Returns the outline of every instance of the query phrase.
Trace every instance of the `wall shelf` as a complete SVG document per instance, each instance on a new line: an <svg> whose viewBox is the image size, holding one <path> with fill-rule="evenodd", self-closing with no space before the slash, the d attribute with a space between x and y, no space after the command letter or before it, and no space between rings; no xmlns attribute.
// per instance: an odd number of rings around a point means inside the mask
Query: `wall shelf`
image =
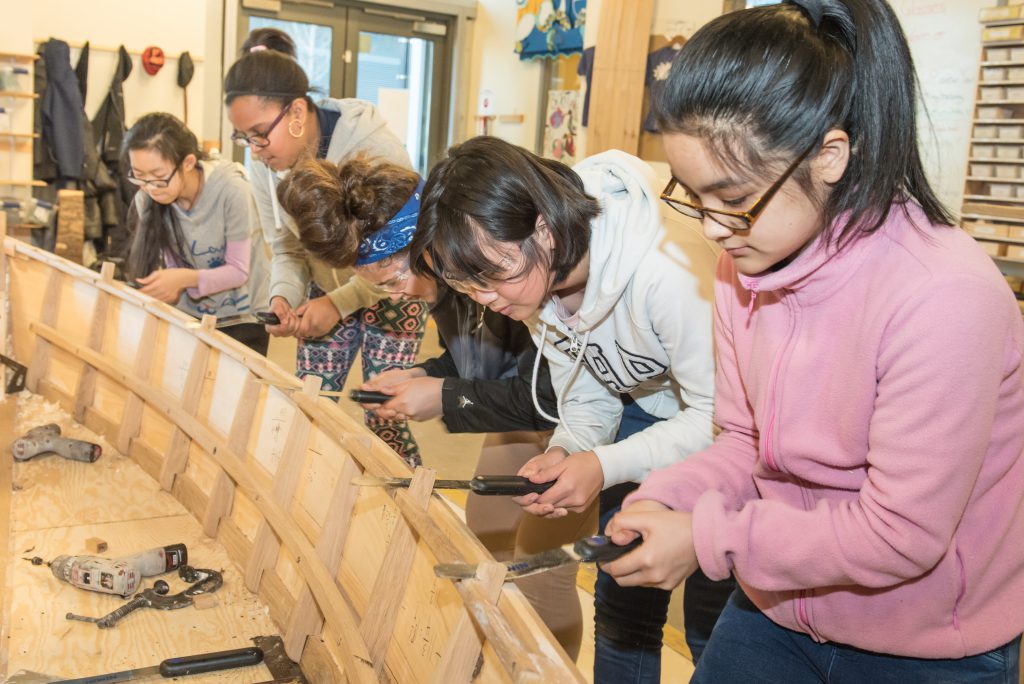
<svg viewBox="0 0 1024 684"><path fill-rule="evenodd" d="M1024 124L1024 119L1015 118L1013 119L979 119L973 119L973 123L977 124L994 125L1003 125Z"/></svg>
<svg viewBox="0 0 1024 684"><path fill-rule="evenodd" d="M971 138L971 143L1000 144L1018 144L1016 145L1024 144L1024 139L998 138Z"/></svg>
<svg viewBox="0 0 1024 684"><path fill-rule="evenodd" d="M40 137L39 134L29 133L0 132L0 139L7 139L17 141L31 141Z"/></svg>
<svg viewBox="0 0 1024 684"><path fill-rule="evenodd" d="M991 163L1014 164L1024 164L1024 159L1017 158L1013 159L1005 158L994 158L973 157L969 158L969 162Z"/></svg>
<svg viewBox="0 0 1024 684"><path fill-rule="evenodd" d="M989 202L998 202L1016 204L1024 204L1024 197L1020 198L1012 198L996 197L988 195L977 195L967 194L963 197L968 200L975 200Z"/></svg>
<svg viewBox="0 0 1024 684"><path fill-rule="evenodd" d="M0 98L30 99L38 99L39 95L34 93L11 91L0 91Z"/></svg>
<svg viewBox="0 0 1024 684"><path fill-rule="evenodd" d="M3 179L0 179L0 187L6 186L15 187L46 187L47 184L43 181L33 180Z"/></svg>
<svg viewBox="0 0 1024 684"><path fill-rule="evenodd" d="M33 54L16 53L8 52L0 52L0 60L9 60L27 62L38 60L38 56Z"/></svg>
<svg viewBox="0 0 1024 684"><path fill-rule="evenodd" d="M1024 178L1007 178L985 177L968 176L966 180L975 182L992 183L1024 184Z"/></svg>
<svg viewBox="0 0 1024 684"><path fill-rule="evenodd" d="M980 213L967 212L962 214L962 219L975 220L980 220L997 222L1002 223L1011 223L1024 225L1024 218L1019 218L1011 217Z"/></svg>
<svg viewBox="0 0 1024 684"><path fill-rule="evenodd" d="M1024 66L1024 61L982 61L981 64L982 67L1001 67L1020 66Z"/></svg>

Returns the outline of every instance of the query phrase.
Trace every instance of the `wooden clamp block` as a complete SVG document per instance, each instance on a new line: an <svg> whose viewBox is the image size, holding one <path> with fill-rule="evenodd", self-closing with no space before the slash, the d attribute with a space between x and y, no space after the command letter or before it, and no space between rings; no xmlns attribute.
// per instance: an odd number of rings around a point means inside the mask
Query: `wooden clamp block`
<svg viewBox="0 0 1024 684"><path fill-rule="evenodd" d="M106 551L108 547L108 543L103 539L95 537L89 537L85 543L86 549L91 553L102 553Z"/></svg>
<svg viewBox="0 0 1024 684"><path fill-rule="evenodd" d="M199 610L211 609L219 605L217 597L212 594L205 594L198 594L192 597L193 604L196 609Z"/></svg>

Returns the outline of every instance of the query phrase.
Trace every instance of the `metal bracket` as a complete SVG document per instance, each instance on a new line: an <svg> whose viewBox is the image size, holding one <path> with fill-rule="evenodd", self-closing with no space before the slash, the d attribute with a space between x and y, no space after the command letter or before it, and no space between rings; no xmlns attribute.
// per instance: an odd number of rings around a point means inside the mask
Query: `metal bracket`
<svg viewBox="0 0 1024 684"><path fill-rule="evenodd" d="M27 373L27 367L6 356L0 354L0 361L4 365L11 369L13 373L6 386L6 393L11 394L20 392L25 389L25 384Z"/></svg>

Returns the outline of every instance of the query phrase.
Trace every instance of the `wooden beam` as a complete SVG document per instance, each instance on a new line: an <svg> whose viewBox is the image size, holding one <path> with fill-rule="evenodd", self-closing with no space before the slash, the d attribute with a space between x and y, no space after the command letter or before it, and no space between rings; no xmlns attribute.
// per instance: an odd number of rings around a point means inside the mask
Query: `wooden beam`
<svg viewBox="0 0 1024 684"><path fill-rule="evenodd" d="M228 443L232 451L239 454L245 454L252 426L259 395L259 386L252 374L246 374L236 406L228 438ZM221 519L230 513L234 498L234 487L230 478L222 468L218 470L208 506L203 518L204 532L212 538L216 536L217 528Z"/></svg>
<svg viewBox="0 0 1024 684"><path fill-rule="evenodd" d="M84 424L86 409L93 404L95 395L96 375L95 369L85 363L80 373L75 393L75 401L72 414L76 421ZM101 351L106 327L110 295L99 289L96 293L96 298L88 336L86 344L95 351ZM101 265L101 277L108 282L112 282L115 270L115 263L107 261Z"/></svg>
<svg viewBox="0 0 1024 684"><path fill-rule="evenodd" d="M130 451L130 441L140 433L144 405L140 396L129 391L127 398L124 412L116 440L116 448L124 455L128 455ZM133 376L147 380L154 353L155 345L142 341L153 340L157 329L158 321L154 316L146 315L140 337L140 341L135 351L136 356L133 366Z"/></svg>
<svg viewBox="0 0 1024 684"><path fill-rule="evenodd" d="M403 517L398 517L381 568L376 577L370 596L370 601L360 627L363 638L366 643L378 677L382 677L387 648L392 638L398 611L404 597L417 548L417 541L409 524ZM435 478L434 471L422 467L415 470L408 492L411 499L425 511L429 504Z"/></svg>
<svg viewBox="0 0 1024 684"><path fill-rule="evenodd" d="M9 457L10 451L10 443L19 436L15 433L17 398L13 395L0 399L0 513L0 579L0 605L10 606L11 581L9 575L13 572L11 551L11 505L13 478L13 459ZM10 641L9 611L5 610L0 621L0 679L6 676Z"/></svg>
<svg viewBox="0 0 1024 684"><path fill-rule="evenodd" d="M48 276L39 318L40 323L53 327L58 319L62 276L59 272L53 271ZM26 386L32 393L38 393L39 380L45 376L49 360L49 353L50 343L44 339L37 337L32 360L28 367L26 375Z"/></svg>
<svg viewBox="0 0 1024 684"><path fill-rule="evenodd" d="M632 154L637 154L641 122L647 51L653 16L654 0L603 0L599 17L598 36L592 75L586 152L588 156L610 149L619 149Z"/></svg>
<svg viewBox="0 0 1024 684"><path fill-rule="evenodd" d="M440 662L431 677L431 684L447 684L451 682L472 682L472 676L481 655L483 640L467 610L460 618L450 636ZM490 563L479 570L475 581L479 582L482 595L491 603L496 604L503 588L505 572L501 567Z"/></svg>

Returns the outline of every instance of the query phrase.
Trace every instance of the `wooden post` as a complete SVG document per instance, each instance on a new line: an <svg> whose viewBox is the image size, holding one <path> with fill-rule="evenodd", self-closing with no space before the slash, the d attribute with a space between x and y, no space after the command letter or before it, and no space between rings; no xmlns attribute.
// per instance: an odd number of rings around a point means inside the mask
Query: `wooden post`
<svg viewBox="0 0 1024 684"><path fill-rule="evenodd" d="M259 385L251 374L247 374L237 402L228 440L232 452L239 454L246 453L249 435L251 430L259 395ZM230 513L234 498L234 483L224 470L220 469L217 473L203 520L204 533L211 538L215 537L220 520Z"/></svg>
<svg viewBox="0 0 1024 684"><path fill-rule="evenodd" d="M129 390L124 412L118 433L116 447L121 454L128 456L131 440L137 436L140 430L144 406L143 401L139 395ZM155 345L147 342L153 339L157 331L158 321L152 314L146 314L139 342L136 348L133 369L134 376L148 382Z"/></svg>
<svg viewBox="0 0 1024 684"><path fill-rule="evenodd" d="M592 77L586 152L588 156L610 149L619 149L632 154L637 154L640 130L648 43L653 18L654 0L603 0L599 17L598 38Z"/></svg>
<svg viewBox="0 0 1024 684"><path fill-rule="evenodd" d="M281 506L283 510L287 510L296 490L305 458L311 426L310 420L302 411L295 411L277 469L273 476L274 481L272 495L274 502ZM251 591L257 594L262 574L265 569L273 565L280 550L280 543L269 524L265 520L260 522L252 545L252 549L245 570L245 585ZM303 394L309 397L316 397L319 391L322 378L310 375L303 379Z"/></svg>
<svg viewBox="0 0 1024 684"><path fill-rule="evenodd" d="M384 669L384 661L402 600L407 589L408 579L416 553L417 541L409 524L402 516L397 521L380 570L375 580L366 611L360 626L360 630L371 657L375 671L381 677ZM409 496L425 510L429 504L435 477L433 471L423 468L417 468L409 488Z"/></svg>
<svg viewBox="0 0 1024 684"><path fill-rule="evenodd" d="M48 274L39 321L45 325L53 327L58 319L61 288L62 273L54 269ZM50 343L37 335L33 357L28 367L26 375L26 386L32 393L39 393L39 380L46 375L49 358Z"/></svg>
<svg viewBox="0 0 1024 684"><path fill-rule="evenodd" d="M86 411L94 402L97 370L84 362L79 376L74 398L73 417L78 422L84 424ZM98 287L87 342L88 347L98 352L102 349L109 305L110 295ZM101 281L108 284L113 281L115 266L113 262L103 262L101 269Z"/></svg>
<svg viewBox="0 0 1024 684"><path fill-rule="evenodd" d="M79 190L58 190L58 208L55 253L75 263L83 264L84 230L84 192Z"/></svg>

